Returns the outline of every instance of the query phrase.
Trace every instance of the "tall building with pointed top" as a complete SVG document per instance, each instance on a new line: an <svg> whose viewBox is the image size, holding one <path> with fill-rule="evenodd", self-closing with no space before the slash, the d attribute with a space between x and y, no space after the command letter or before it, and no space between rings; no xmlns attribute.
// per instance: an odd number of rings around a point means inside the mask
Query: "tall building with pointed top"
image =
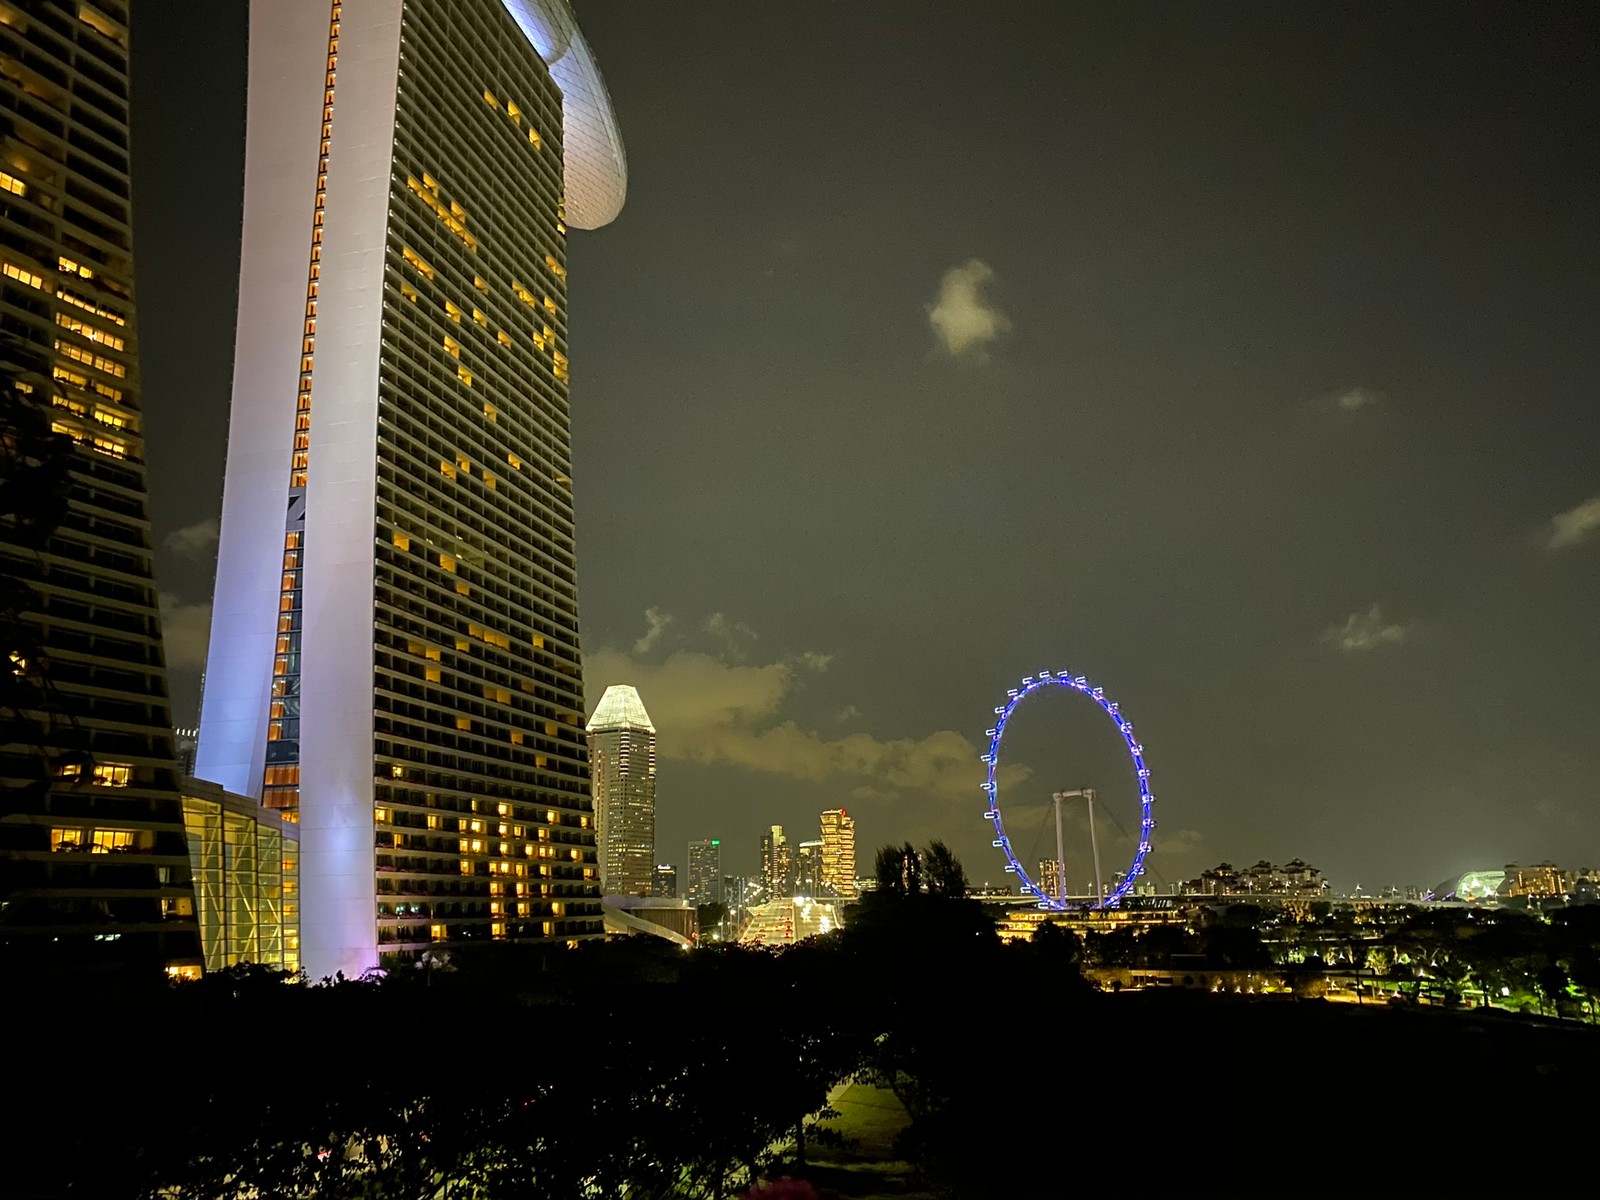
<svg viewBox="0 0 1600 1200"><path fill-rule="evenodd" d="M656 732L637 690L627 685L608 686L586 726L593 783L593 804L597 822L602 887L605 895L647 897L653 893L655 869Z"/></svg>
<svg viewBox="0 0 1600 1200"><path fill-rule="evenodd" d="M131 222L128 5L122 0L0 0L0 387L0 602L0 958L9 981L37 973L135 971L198 973L203 963L177 772L147 506Z"/></svg>
<svg viewBox="0 0 1600 1200"><path fill-rule="evenodd" d="M359 974L387 957L414 958L436 944L483 940L573 940L602 933L583 716L568 405L567 229L604 226L622 206L627 171L605 87L566 0L297 0L251 6L243 239L235 365L216 588L195 773L283 812L301 826L302 960L312 977Z"/></svg>

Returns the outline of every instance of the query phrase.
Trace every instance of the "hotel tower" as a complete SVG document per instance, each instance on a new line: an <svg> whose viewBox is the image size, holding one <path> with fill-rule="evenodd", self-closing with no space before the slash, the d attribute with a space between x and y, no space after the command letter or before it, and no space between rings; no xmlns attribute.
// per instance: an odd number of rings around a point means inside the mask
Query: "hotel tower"
<svg viewBox="0 0 1600 1200"><path fill-rule="evenodd" d="M0 951L8 981L36 973L134 971L198 974L203 962L176 766L147 510L131 230L127 5L120 0L0 0L0 388L0 662Z"/></svg>
<svg viewBox="0 0 1600 1200"><path fill-rule="evenodd" d="M354 973L440 945L489 940L573 940L601 933L600 892L583 723L568 408L566 231L607 225L624 202L626 168L614 115L594 61L564 0L296 0L251 6L244 218L235 364L217 579L196 772L300 822L302 961L313 978Z"/></svg>

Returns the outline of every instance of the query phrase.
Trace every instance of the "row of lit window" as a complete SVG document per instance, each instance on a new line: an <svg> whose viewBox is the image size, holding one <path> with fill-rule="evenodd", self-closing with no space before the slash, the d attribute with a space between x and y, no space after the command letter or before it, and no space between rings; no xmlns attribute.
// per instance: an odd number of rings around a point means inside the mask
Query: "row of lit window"
<svg viewBox="0 0 1600 1200"><path fill-rule="evenodd" d="M65 383L84 390L93 392L116 403L124 403L124 395L123 391L101 381L93 379L56 363L52 370L53 378L58 382Z"/></svg>
<svg viewBox="0 0 1600 1200"><path fill-rule="evenodd" d="M132 830L96 829L91 831L75 828L58 828L51 829L50 847L52 851L60 852L83 851L98 853L123 852L134 848L136 835Z"/></svg>
<svg viewBox="0 0 1600 1200"><path fill-rule="evenodd" d="M57 325L93 342L104 345L115 351L123 351L125 347L124 339L99 328L69 314L59 311L54 315Z"/></svg>
<svg viewBox="0 0 1600 1200"><path fill-rule="evenodd" d="M94 353L86 348L57 339L54 343L54 349L64 357L101 371L118 378L126 378L128 368L123 364Z"/></svg>
<svg viewBox="0 0 1600 1200"><path fill-rule="evenodd" d="M127 417L97 405L92 406L73 399L69 396L58 393L51 396L52 405L85 419L90 419L109 428L119 430L126 428L128 424Z"/></svg>
<svg viewBox="0 0 1600 1200"><path fill-rule="evenodd" d="M126 444L119 439L104 435L89 432L61 422L52 422L52 432L70 437L77 444L90 446L97 451L116 458L127 458L128 452Z"/></svg>

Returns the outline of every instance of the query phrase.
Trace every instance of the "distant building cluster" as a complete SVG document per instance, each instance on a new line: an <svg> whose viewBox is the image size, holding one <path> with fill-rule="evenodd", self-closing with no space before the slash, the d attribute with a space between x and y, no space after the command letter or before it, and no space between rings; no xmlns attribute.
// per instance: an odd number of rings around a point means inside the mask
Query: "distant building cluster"
<svg viewBox="0 0 1600 1200"><path fill-rule="evenodd" d="M1566 870L1549 861L1531 865L1509 864L1502 869L1470 871L1442 882L1434 887L1426 898L1438 901L1472 902L1563 900L1581 903L1600 902L1600 869L1589 867Z"/></svg>
<svg viewBox="0 0 1600 1200"><path fill-rule="evenodd" d="M1319 870L1297 858L1280 866L1263 860L1249 867L1238 869L1225 862L1205 871L1198 877L1181 885L1179 891L1189 894L1218 896L1235 895L1322 899L1328 894L1329 886Z"/></svg>

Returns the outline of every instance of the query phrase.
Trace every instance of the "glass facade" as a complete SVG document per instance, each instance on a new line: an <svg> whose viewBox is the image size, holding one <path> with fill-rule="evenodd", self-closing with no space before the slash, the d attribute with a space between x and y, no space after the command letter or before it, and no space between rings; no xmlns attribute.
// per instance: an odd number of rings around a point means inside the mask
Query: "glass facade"
<svg viewBox="0 0 1600 1200"><path fill-rule="evenodd" d="M294 971L299 969L299 851L297 827L276 813L210 784L190 779L183 782L183 808L192 866L197 915L207 971L250 963Z"/></svg>

